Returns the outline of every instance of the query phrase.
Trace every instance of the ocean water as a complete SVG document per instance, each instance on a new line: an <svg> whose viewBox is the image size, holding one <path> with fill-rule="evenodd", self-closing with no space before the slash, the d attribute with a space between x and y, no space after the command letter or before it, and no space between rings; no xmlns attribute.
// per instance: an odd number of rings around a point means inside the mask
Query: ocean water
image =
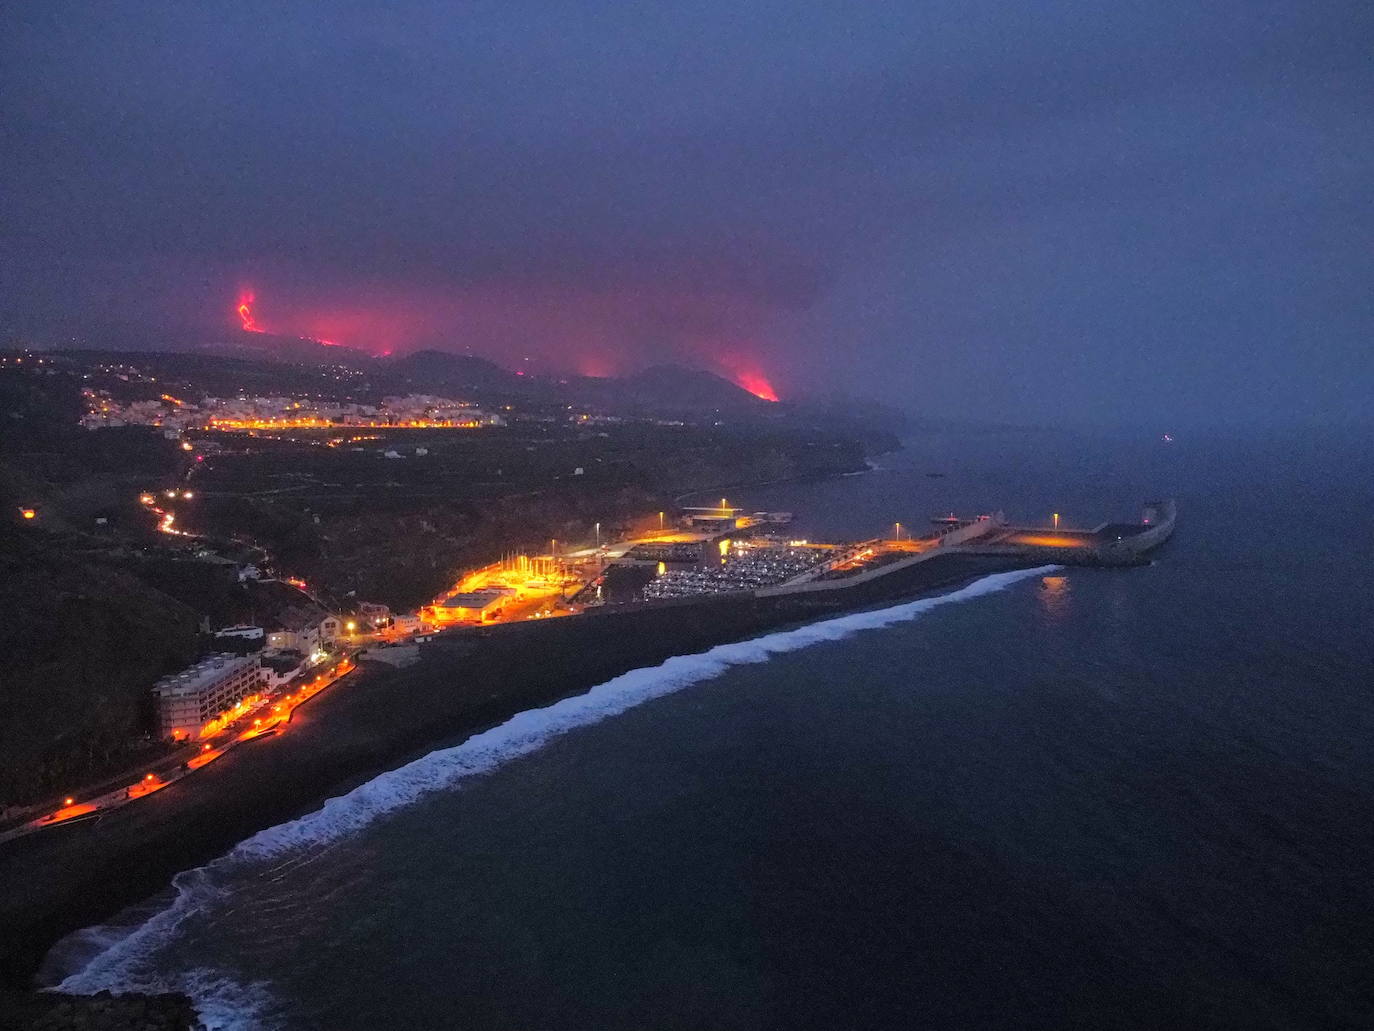
<svg viewBox="0 0 1374 1031"><path fill-rule="evenodd" d="M1357 435L1335 433L1159 438L1048 433L925 434L863 476L741 490L730 503L798 513L798 535L861 537L952 509L1079 525L1134 516L1145 497L1178 497L1180 529L1151 567L1126 570L1043 569L991 577L946 595L838 617L635 672L383 775L299 821L263 832L112 926L78 934L54 950L48 972L70 990L179 988L195 995L210 1026L229 1028L1293 1028L1374 1026L1374 591L1374 447Z"/></svg>

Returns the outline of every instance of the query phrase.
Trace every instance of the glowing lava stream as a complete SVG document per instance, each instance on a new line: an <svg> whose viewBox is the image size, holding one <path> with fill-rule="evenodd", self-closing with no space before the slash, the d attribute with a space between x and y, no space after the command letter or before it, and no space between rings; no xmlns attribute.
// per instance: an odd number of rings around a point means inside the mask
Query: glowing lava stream
<svg viewBox="0 0 1374 1031"><path fill-rule="evenodd" d="M240 296L236 311L241 321L243 330L256 333L265 332L256 323L252 311L252 305L254 301L254 295L250 292L244 292Z"/></svg>

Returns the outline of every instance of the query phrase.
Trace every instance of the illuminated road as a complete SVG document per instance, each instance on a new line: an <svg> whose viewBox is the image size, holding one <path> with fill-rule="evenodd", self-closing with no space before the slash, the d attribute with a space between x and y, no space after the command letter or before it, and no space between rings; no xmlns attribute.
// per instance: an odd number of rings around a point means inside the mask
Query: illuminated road
<svg viewBox="0 0 1374 1031"><path fill-rule="evenodd" d="M80 792L67 798L53 811L0 834L0 843L49 828L93 818L148 796L192 774L243 743L282 732L290 721L293 711L356 668L352 659L346 656L328 670L296 685L295 690L260 702L245 709L235 720L196 746L197 750L187 748L159 760L152 769L142 771L132 783L86 798L79 798Z"/></svg>

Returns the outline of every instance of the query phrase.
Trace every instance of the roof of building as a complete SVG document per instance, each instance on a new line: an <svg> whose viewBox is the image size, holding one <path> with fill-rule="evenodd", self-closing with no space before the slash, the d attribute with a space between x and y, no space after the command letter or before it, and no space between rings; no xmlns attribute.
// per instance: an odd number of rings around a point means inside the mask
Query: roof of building
<svg viewBox="0 0 1374 1031"><path fill-rule="evenodd" d="M262 666L271 669L274 673L280 674L297 669L304 663L306 657L302 651L287 649L267 651L261 654L260 659Z"/></svg>
<svg viewBox="0 0 1374 1031"><path fill-rule="evenodd" d="M180 672L163 677L153 686L153 691L160 694L197 692L243 666L258 666L258 659L254 656L241 656L230 653L219 653L207 657Z"/></svg>
<svg viewBox="0 0 1374 1031"><path fill-rule="evenodd" d="M503 601L511 592L507 590L485 590L481 591L454 594L440 602L438 607L447 608L483 608L497 602Z"/></svg>
<svg viewBox="0 0 1374 1031"><path fill-rule="evenodd" d="M239 636L256 638L263 636L264 632L261 627L245 624L238 624L236 625L228 626L216 631L216 637L235 636Z"/></svg>
<svg viewBox="0 0 1374 1031"><path fill-rule="evenodd" d="M293 632L299 632L318 625L325 619L329 617L329 613L319 606L313 605L306 605L296 606L292 605L282 609L277 616L277 622L281 629Z"/></svg>

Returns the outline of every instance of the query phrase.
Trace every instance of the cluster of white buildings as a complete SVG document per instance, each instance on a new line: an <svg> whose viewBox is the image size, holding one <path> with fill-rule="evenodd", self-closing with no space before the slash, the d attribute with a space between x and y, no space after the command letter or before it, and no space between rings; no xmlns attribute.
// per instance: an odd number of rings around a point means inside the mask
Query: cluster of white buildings
<svg viewBox="0 0 1374 1031"><path fill-rule="evenodd" d="M505 425L505 416L481 410L470 403L426 394L386 397L377 405L306 398L272 397L205 398L196 403L163 394L161 398L120 404L103 391L85 389L87 412L80 422L87 429L134 425L153 426L171 430L306 428L337 426L364 427L474 428Z"/></svg>
<svg viewBox="0 0 1374 1031"><path fill-rule="evenodd" d="M341 619L313 604L283 608L269 628L245 625L232 626L216 632L217 647L234 650L213 654L182 671L162 678L152 688L157 701L160 737L182 740L198 737L208 724L222 719L255 696L273 692L335 647L341 635Z"/></svg>
<svg viewBox="0 0 1374 1031"><path fill-rule="evenodd" d="M203 425L204 415L198 406L163 399L136 401L124 405L112 399L107 392L86 388L83 392L87 407L87 413L79 422L87 430L134 425L162 427L169 430L181 431Z"/></svg>
<svg viewBox="0 0 1374 1031"><path fill-rule="evenodd" d="M278 628L267 635L268 647L280 650L294 650L310 656L333 647L339 639L341 627L339 618L316 606L289 606L277 615Z"/></svg>

